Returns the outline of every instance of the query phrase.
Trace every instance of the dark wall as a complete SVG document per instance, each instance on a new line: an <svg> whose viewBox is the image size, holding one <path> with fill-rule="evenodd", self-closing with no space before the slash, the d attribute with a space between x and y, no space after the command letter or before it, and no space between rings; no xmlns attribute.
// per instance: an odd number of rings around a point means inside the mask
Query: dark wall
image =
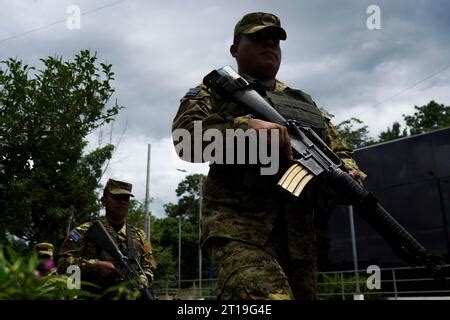
<svg viewBox="0 0 450 320"><path fill-rule="evenodd" d="M355 152L355 157L360 167L368 176L365 182L366 188L375 194L391 215L402 225L423 245L434 253L449 256L449 246L448 237L450 221L450 128L443 130L360 149ZM326 270L340 268L353 268L353 262L348 207L339 207L330 214L322 225L327 227L323 229L319 263L321 269ZM359 268L365 268L371 264L376 264L382 267L404 265L384 241L355 211L355 222Z"/></svg>

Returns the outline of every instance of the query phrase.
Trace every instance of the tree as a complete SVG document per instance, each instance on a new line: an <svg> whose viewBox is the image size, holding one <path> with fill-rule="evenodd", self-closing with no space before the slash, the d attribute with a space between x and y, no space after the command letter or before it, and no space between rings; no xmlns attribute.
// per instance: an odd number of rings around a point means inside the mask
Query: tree
<svg viewBox="0 0 450 320"><path fill-rule="evenodd" d="M405 127L402 132L400 132L400 128L401 126L398 122L394 122L391 128L388 127L387 130L380 133L378 142L384 142L396 139L407 136L407 131Z"/></svg>
<svg viewBox="0 0 450 320"><path fill-rule="evenodd" d="M443 104L439 104L432 100L428 104L421 107L414 106L417 111L412 115L407 115L403 114L403 116L406 126L402 131L401 126L398 122L394 122L391 128L388 127L387 130L380 133L378 142L383 142L399 138L408 136L408 130L410 135L413 135L433 131L442 128L450 127L450 106L446 106Z"/></svg>
<svg viewBox="0 0 450 320"><path fill-rule="evenodd" d="M2 220L0 224L0 237L11 234L33 244L40 241L54 242L56 246L61 243L69 218L69 211L74 212L74 220L77 225L98 215L99 207L97 191L105 162L111 158L114 148L111 144L97 149L88 154L83 153L86 144L85 137L95 129L112 120L122 107L115 103L111 106L106 106L114 91L110 83L115 78L110 65L96 63L97 57L86 50L76 55L73 61L64 61L60 58L49 57L41 60L44 67L40 70L23 64L21 60L11 59L0 61L0 165L2 172L0 179L0 210L2 214Z"/></svg>
<svg viewBox="0 0 450 320"><path fill-rule="evenodd" d="M432 100L426 105L419 107L415 106L416 111L413 116L407 115L403 115L405 121L411 135L428 132L442 128L450 127L450 106L446 106L443 104L439 104Z"/></svg>
<svg viewBox="0 0 450 320"><path fill-rule="evenodd" d="M363 121L357 118L352 117L352 118L339 123L336 127L339 132L344 140L350 148L355 149L376 143L373 139L368 136L369 132L368 127ZM361 126L358 128L354 128L354 126Z"/></svg>
<svg viewBox="0 0 450 320"><path fill-rule="evenodd" d="M140 202L136 200L132 199L130 202L130 207L128 215L126 219L127 223L137 228L139 228L145 230L145 216L144 205ZM149 216L151 216L151 213L149 213Z"/></svg>
<svg viewBox="0 0 450 320"><path fill-rule="evenodd" d="M199 207L200 191L200 185L201 181L204 181L205 177L203 174L193 174L185 177L178 185L176 190L176 194L179 199L177 204L169 203L164 205L165 211L169 217L177 217L181 216L183 219L187 219L194 223L198 222Z"/></svg>
<svg viewBox="0 0 450 320"><path fill-rule="evenodd" d="M154 258L163 258L163 262L173 270L173 276L169 276L169 272L161 269L160 261L157 260L158 266L158 280L166 279L173 280L178 279L178 249L179 219L172 217L168 217L160 219L156 219L152 230L154 230L152 238L158 251L155 248L155 252L160 252L165 254ZM192 279L197 278L198 262L198 232L197 225L185 220L181 220L181 244L182 248L181 263L181 279ZM171 255L171 260L169 260L167 256L170 251ZM164 271L164 275L160 274Z"/></svg>
<svg viewBox="0 0 450 320"><path fill-rule="evenodd" d="M158 219L149 213L151 228L151 242L155 259L157 263L157 268L155 272L155 279L158 281L175 281L177 278L177 257L176 253L177 247L177 227L172 224L167 225L165 219ZM145 216L144 205L140 202L136 200L131 200L129 212L127 218L127 224L141 229L145 229ZM162 238L167 236L171 237L169 241L162 240Z"/></svg>
<svg viewBox="0 0 450 320"><path fill-rule="evenodd" d="M171 233L167 234L161 238L161 245L168 245L172 244L174 257L177 257L177 240L173 237L178 234L177 228L179 219L182 221L182 278L187 279L198 278L198 258L199 236L198 232L199 216L200 183L206 178L203 174L193 174L185 177L178 185L176 192L178 199L178 204L170 203L164 205L166 213L169 217L166 222L172 221ZM203 266L208 266L208 261L206 255L203 255ZM207 275L208 270L206 267L202 268L204 275Z"/></svg>

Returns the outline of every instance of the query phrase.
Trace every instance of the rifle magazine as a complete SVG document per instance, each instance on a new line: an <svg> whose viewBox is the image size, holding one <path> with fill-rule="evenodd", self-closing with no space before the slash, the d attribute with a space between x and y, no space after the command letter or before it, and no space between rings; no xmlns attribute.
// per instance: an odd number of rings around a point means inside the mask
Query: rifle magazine
<svg viewBox="0 0 450 320"><path fill-rule="evenodd" d="M296 162L295 164L290 167L282 177L278 183L280 186L298 198L302 192L311 179L315 176L308 171L308 170Z"/></svg>

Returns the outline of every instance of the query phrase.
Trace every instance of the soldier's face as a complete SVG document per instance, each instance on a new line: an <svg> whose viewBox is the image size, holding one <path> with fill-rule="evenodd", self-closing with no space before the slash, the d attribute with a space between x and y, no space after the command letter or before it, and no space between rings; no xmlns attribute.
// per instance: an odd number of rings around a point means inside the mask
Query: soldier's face
<svg viewBox="0 0 450 320"><path fill-rule="evenodd" d="M130 196L122 194L118 195L109 194L102 198L102 202L105 207L106 215L112 220L117 223L122 223L125 219L128 213L130 204Z"/></svg>
<svg viewBox="0 0 450 320"><path fill-rule="evenodd" d="M230 49L231 54L236 58L239 69L239 71L263 81L274 80L281 63L281 50L279 44L279 36L274 31L266 29L255 33L247 35L242 35L238 45L232 45Z"/></svg>

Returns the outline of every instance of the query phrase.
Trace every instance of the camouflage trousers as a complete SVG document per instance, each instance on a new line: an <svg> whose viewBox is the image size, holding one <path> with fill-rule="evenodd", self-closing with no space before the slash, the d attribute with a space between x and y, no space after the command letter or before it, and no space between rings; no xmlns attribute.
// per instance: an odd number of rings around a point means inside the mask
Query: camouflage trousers
<svg viewBox="0 0 450 320"><path fill-rule="evenodd" d="M314 300L316 288L316 261L292 259L286 256L285 252L277 252L278 247L269 241L265 247L260 247L239 241L222 238L211 239L208 248L214 264L218 269L219 274L217 298L221 300Z"/></svg>

